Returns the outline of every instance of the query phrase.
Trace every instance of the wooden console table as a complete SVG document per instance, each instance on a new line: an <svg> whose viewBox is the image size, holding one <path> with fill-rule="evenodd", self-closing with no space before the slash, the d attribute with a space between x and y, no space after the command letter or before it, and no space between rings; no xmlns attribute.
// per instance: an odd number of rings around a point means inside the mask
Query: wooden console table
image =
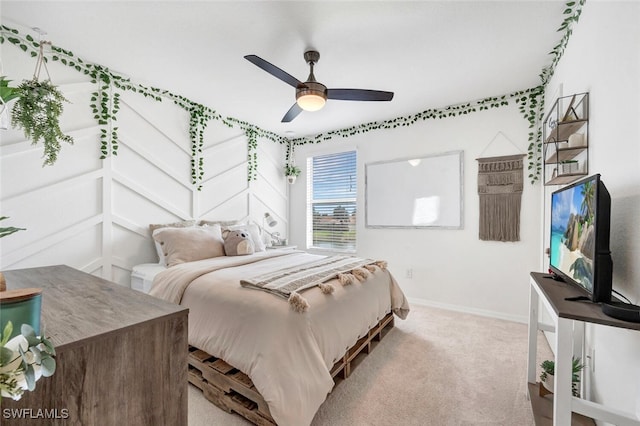
<svg viewBox="0 0 640 426"><path fill-rule="evenodd" d="M572 359L575 354L582 358L584 329L585 322L635 330L640 330L640 324L624 321L609 317L602 312L599 304L569 301L564 298L584 295L580 289L569 284L551 279L548 274L532 272L530 282L530 304L527 377L531 402L537 424L552 424L558 426L567 426L578 423L587 424L585 417L573 415L575 413L619 425L627 425L640 426L640 420L634 414L622 412L600 404L572 396ZM536 381L536 372L537 334L538 330L555 332L555 374L553 400L552 404L548 397L542 398L538 396ZM538 314L539 301L548 312L554 324L550 325L541 323ZM546 405L552 413L547 414L538 412Z"/></svg>
<svg viewBox="0 0 640 426"><path fill-rule="evenodd" d="M183 425L187 425L188 349L187 335L188 309L169 303L66 266L52 266L4 272L8 289L42 287L42 323L44 331L54 345L57 353L55 375L38 380L34 392L25 392L20 400L2 399L1 425L18 425Z"/></svg>

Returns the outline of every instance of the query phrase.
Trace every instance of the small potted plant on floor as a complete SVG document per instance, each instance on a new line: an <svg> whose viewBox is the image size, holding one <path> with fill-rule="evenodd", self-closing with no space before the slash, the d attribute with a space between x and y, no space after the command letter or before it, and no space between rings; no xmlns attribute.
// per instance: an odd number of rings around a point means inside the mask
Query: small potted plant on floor
<svg viewBox="0 0 640 426"><path fill-rule="evenodd" d="M546 360L541 363L542 371L540 375L541 384L540 391L540 396L543 396L547 394L553 393L554 387L554 381L555 365L554 361ZM584 365L580 363L580 359L574 357L572 361L572 392L573 396L579 396L578 385L580 381L580 372L584 367Z"/></svg>
<svg viewBox="0 0 640 426"><path fill-rule="evenodd" d="M301 170L296 166L292 164L287 164L285 167L285 174L289 183L291 184L295 183L297 176L299 176L301 172Z"/></svg>

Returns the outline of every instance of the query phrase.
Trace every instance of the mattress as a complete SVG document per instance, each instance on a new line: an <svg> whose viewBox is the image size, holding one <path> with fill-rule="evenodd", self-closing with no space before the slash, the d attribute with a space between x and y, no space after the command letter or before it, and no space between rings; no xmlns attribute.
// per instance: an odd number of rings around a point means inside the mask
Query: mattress
<svg viewBox="0 0 640 426"><path fill-rule="evenodd" d="M158 263L147 263L137 265L132 268L131 277L131 288L144 293L148 293L155 277L158 273L167 269L167 267Z"/></svg>

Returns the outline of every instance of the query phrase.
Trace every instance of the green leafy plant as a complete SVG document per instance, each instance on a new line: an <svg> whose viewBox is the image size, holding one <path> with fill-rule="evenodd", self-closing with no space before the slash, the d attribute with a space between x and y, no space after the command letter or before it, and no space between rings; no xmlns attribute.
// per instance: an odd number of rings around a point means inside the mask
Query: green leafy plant
<svg viewBox="0 0 640 426"><path fill-rule="evenodd" d="M19 231L21 230L25 230L25 228L7 227L0 227L0 238L4 237ZM10 218L6 216L2 216L1 218L0 216L0 221Z"/></svg>
<svg viewBox="0 0 640 426"><path fill-rule="evenodd" d="M22 129L26 137L35 145L42 139L44 146L44 165L52 165L56 162L58 154L61 148L61 141L73 144L73 138L63 133L59 125L59 118L63 111L63 102L68 102L59 90L47 80L39 81L34 79L25 81L17 88L19 96L12 110L12 125Z"/></svg>
<svg viewBox="0 0 640 426"><path fill-rule="evenodd" d="M55 348L48 339L36 336L34 329L28 324L21 325L21 333L10 340L13 330L13 325L9 320L4 328L0 344L0 402L2 397L10 397L15 400L19 400L26 389L33 392L37 380L41 377L50 377L55 373L56 365L55 358Z"/></svg>
<svg viewBox="0 0 640 426"><path fill-rule="evenodd" d="M575 358L575 356L572 360L572 392L573 396L579 396L578 385L580 381L580 376L579 374L585 366L580 362L580 358ZM544 382L548 381L548 376L554 376L555 370L555 362L550 360L545 360L539 365L542 369L540 376L540 380Z"/></svg>
<svg viewBox="0 0 640 426"><path fill-rule="evenodd" d="M17 88L9 86L11 80L7 80L5 76L0 76L0 98L3 103L7 103L12 100L19 97L19 93Z"/></svg>
<svg viewBox="0 0 640 426"><path fill-rule="evenodd" d="M286 166L285 164L285 175L288 176L299 176L301 172L301 169L296 166L291 164L287 164Z"/></svg>

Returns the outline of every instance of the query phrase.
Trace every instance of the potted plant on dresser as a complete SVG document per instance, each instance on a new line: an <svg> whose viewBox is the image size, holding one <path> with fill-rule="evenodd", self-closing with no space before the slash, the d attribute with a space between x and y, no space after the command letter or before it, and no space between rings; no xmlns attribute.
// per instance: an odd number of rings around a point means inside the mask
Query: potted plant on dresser
<svg viewBox="0 0 640 426"><path fill-rule="evenodd" d="M43 336L37 336L40 332L41 298L42 289L28 288L7 290L4 276L0 271L0 308L2 312L0 323L0 400L4 397L9 397L15 400L19 400L25 390L31 391L35 389L35 382L41 377L48 377L54 374L56 366L55 359L55 349L51 342ZM7 236L24 229L15 227L0 227L0 238ZM9 218L3 215L0 221Z"/></svg>

